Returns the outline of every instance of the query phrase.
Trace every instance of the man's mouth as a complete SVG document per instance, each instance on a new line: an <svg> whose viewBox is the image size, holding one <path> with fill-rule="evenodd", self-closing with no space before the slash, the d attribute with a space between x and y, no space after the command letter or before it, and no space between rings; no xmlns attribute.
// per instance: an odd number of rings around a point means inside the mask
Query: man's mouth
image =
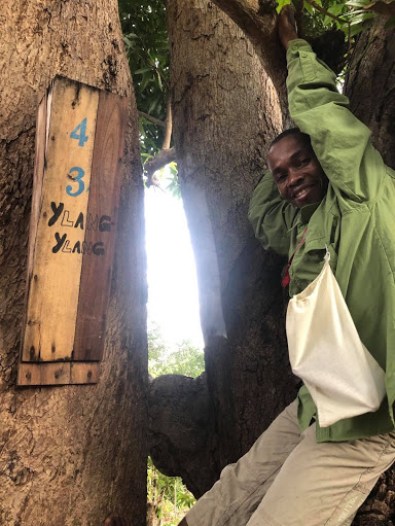
<svg viewBox="0 0 395 526"><path fill-rule="evenodd" d="M294 192L293 195L292 199L293 201L302 202L306 200L312 189L313 185L308 185Z"/></svg>

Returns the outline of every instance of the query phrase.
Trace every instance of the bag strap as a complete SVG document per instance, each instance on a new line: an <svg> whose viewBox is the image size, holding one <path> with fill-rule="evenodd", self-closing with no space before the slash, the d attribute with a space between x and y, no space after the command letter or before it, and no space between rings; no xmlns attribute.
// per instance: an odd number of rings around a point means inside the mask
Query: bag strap
<svg viewBox="0 0 395 526"><path fill-rule="evenodd" d="M284 267L282 274L281 284L283 288L285 288L289 285L291 280L290 277L289 271L292 264L292 262L296 253L300 250L304 243L305 242L307 233L308 227L306 226L302 234L301 238L292 254L291 255L288 261L288 262Z"/></svg>

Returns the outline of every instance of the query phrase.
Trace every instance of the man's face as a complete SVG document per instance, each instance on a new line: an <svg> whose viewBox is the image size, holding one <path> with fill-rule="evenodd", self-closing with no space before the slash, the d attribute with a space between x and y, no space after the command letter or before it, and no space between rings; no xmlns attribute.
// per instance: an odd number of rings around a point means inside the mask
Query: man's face
<svg viewBox="0 0 395 526"><path fill-rule="evenodd" d="M300 135L292 134L281 139L270 148L267 159L268 161L268 166L271 171L280 193L283 198L296 207L300 208L309 204L320 202L326 193L328 184L328 180L311 147Z"/></svg>

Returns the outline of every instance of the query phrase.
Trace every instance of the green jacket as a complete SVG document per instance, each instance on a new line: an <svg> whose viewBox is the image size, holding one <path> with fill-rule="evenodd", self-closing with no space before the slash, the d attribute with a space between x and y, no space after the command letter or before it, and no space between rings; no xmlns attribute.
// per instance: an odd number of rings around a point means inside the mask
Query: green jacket
<svg viewBox="0 0 395 526"><path fill-rule="evenodd" d="M322 267L326 245L331 253L330 264L339 284L361 339L367 348L386 372L386 397L377 412L342 420L327 428L322 428L317 424L317 442L351 440L391 431L394 427L392 406L395 399L395 285L394 278L395 256L395 172L385 165L382 158L370 141L370 130L348 110L348 99L336 91L336 75L317 59L307 42L298 39L291 42L287 52L288 72L287 84L290 113L296 125L311 137L313 148L329 180L328 192L320 203L297 209L281 200L272 176L267 173L255 189L251 202L249 216L258 238L264 246L284 255L292 254L307 224L306 242L295 254L290 270L290 296L299 293L318 275ZM302 429L308 426L315 415L315 406L305 386L299 392L299 419Z"/></svg>

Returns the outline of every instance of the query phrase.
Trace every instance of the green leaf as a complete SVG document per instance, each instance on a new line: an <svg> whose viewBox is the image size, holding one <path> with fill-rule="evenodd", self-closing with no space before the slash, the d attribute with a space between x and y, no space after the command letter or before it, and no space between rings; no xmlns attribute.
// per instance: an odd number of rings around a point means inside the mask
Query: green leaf
<svg viewBox="0 0 395 526"><path fill-rule="evenodd" d="M304 9L309 13L312 15L313 15L315 11L313 7L312 7L310 3L306 2L304 2Z"/></svg>
<svg viewBox="0 0 395 526"><path fill-rule="evenodd" d="M350 0L346 2L346 5L349 7L353 7L361 9L363 8L367 5L369 0Z"/></svg>
<svg viewBox="0 0 395 526"><path fill-rule="evenodd" d="M134 72L135 75L142 74L147 72L151 72L152 70L151 66L146 68L142 68L135 71Z"/></svg>
<svg viewBox="0 0 395 526"><path fill-rule="evenodd" d="M327 11L335 16L339 16L343 14L344 10L344 4L335 4L330 7L329 7Z"/></svg>
<svg viewBox="0 0 395 526"><path fill-rule="evenodd" d="M357 25L365 22L375 17L374 13L364 12L365 13L360 13L354 14L351 18L350 22L351 26Z"/></svg>
<svg viewBox="0 0 395 526"><path fill-rule="evenodd" d="M281 11L284 6L289 5L292 3L292 0L278 0L276 10L278 14Z"/></svg>

